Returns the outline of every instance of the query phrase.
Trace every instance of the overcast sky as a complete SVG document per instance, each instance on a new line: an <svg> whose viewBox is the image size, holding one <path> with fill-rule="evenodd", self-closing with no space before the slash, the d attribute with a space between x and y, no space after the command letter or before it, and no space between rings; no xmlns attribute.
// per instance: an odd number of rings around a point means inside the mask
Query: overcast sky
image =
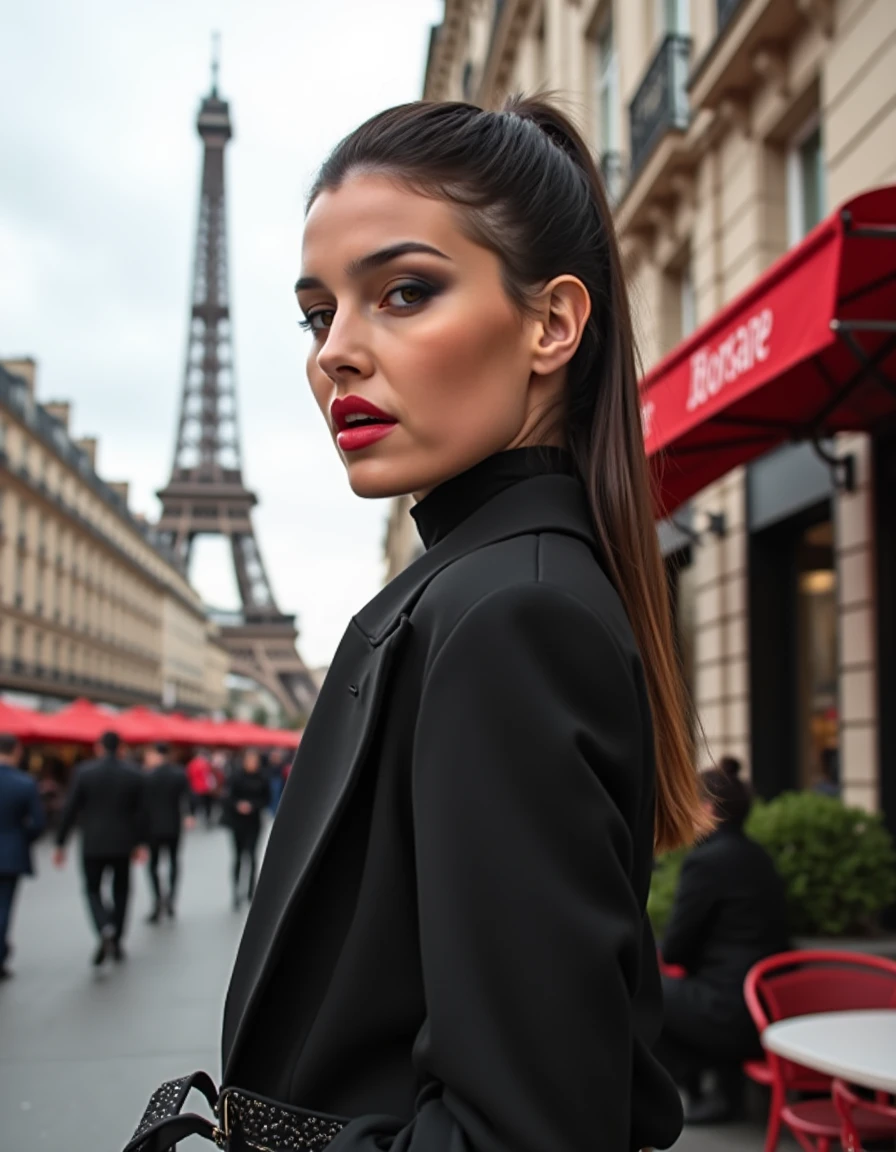
<svg viewBox="0 0 896 1152"><path fill-rule="evenodd" d="M235 133L226 153L230 281L245 480L261 499L254 524L279 606L299 615L301 653L311 665L328 663L348 619L382 584L385 504L354 498L310 394L304 372L305 341L291 287L298 273L304 195L323 156L340 137L375 110L420 96L430 26L442 17L440 0L0 0L0 356L31 355L38 361L38 398L73 401L73 434L99 436L98 473L107 480L130 480L132 509L157 517L155 491L166 483L171 466L186 334L201 155L194 122L200 100L208 91L211 31L222 33L220 94L230 102ZM236 606L236 591L225 556L210 539L199 545L192 578L204 597L222 607Z"/></svg>

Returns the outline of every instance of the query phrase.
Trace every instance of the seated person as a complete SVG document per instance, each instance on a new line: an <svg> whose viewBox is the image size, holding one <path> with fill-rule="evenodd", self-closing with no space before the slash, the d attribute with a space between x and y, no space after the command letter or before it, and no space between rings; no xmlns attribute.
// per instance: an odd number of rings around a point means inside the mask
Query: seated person
<svg viewBox="0 0 896 1152"><path fill-rule="evenodd" d="M705 802L717 820L717 829L693 849L684 862L669 922L660 948L664 963L684 968L684 977L662 976L665 1001L664 1027L655 1053L687 1094L686 1123L711 1123L731 1118L737 1110L742 1061L762 1055L757 1034L744 1000L743 986L747 971L759 960L789 948L785 889L770 857L762 847L747 837L742 828L752 803L752 791L739 777L740 763L726 756L719 766L702 774ZM711 1068L715 1072L716 1090L704 1098L700 1093L701 1074Z"/></svg>

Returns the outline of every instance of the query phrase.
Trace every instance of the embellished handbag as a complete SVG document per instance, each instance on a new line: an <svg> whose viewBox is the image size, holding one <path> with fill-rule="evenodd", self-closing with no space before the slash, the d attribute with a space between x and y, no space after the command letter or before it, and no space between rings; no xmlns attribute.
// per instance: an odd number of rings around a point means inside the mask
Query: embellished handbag
<svg viewBox="0 0 896 1152"><path fill-rule="evenodd" d="M198 1072L163 1084L153 1094L132 1138L122 1152L168 1152L180 1141L191 1135L201 1136L228 1152L321 1152L349 1121L342 1118L311 1112L264 1098L235 1088L225 1088L219 1093L210 1077L205 1072ZM181 1112L193 1087L205 1097L215 1116L214 1121L200 1114Z"/></svg>

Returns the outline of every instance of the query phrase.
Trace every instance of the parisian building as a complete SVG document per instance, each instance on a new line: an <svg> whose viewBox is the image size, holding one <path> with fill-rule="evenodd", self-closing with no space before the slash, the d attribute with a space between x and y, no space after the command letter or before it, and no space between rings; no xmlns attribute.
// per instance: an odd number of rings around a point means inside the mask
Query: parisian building
<svg viewBox="0 0 896 1152"><path fill-rule="evenodd" d="M0 691L23 693L49 702L82 697L115 705L163 706L189 712L222 710L227 702L228 656L194 589L155 539L154 530L128 510L128 484L102 481L96 472L97 442L91 438L74 439L69 435L70 405L65 402L38 403L35 391L36 363L27 358L0 362Z"/></svg>
<svg viewBox="0 0 896 1152"><path fill-rule="evenodd" d="M556 92L585 134L598 160L620 241L646 380L743 294L836 208L867 190L896 183L896 2L876 0L446 0L443 23L433 30L425 76L425 98L466 100L496 108L509 92ZM896 441L891 425L835 437L826 453L851 461L849 482L807 442L779 446L709 482L658 529L670 577L684 667L705 735L702 766L726 753L743 758L761 795L814 786L826 765L838 774L845 802L883 812L896 829ZM392 504L385 564L390 577L414 557L417 546L404 499Z"/></svg>

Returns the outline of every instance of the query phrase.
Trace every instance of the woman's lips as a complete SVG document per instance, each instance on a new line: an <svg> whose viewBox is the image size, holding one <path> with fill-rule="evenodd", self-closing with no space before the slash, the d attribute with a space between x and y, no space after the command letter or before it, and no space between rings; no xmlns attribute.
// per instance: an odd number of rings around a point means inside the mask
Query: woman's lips
<svg viewBox="0 0 896 1152"><path fill-rule="evenodd" d="M330 410L332 420L337 432L336 440L340 449L347 452L357 451L375 443L390 433L397 423L395 419L362 397L350 395L333 401Z"/></svg>
<svg viewBox="0 0 896 1152"><path fill-rule="evenodd" d="M383 438L393 431L396 426L395 422L390 424L381 424L363 425L356 427L350 427L338 432L336 439L338 447L345 452L353 452L370 446Z"/></svg>

